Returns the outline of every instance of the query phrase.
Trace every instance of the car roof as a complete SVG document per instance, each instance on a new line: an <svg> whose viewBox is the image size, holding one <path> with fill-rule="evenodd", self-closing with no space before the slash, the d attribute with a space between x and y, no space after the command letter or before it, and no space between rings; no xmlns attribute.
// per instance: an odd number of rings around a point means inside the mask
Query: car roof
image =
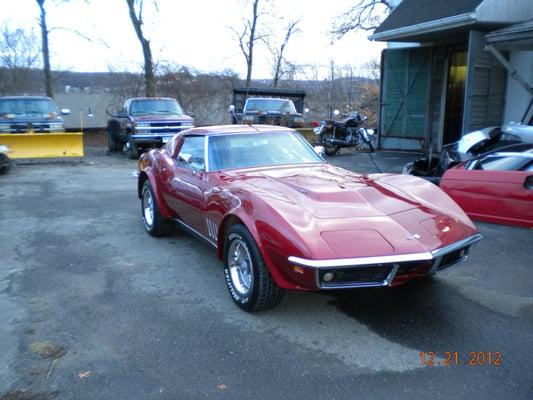
<svg viewBox="0 0 533 400"><path fill-rule="evenodd" d="M295 130L290 128L278 126L264 125L223 125L199 127L192 128L182 133L185 135L191 135L214 136L229 134L246 134L269 133L280 133L295 132Z"/></svg>
<svg viewBox="0 0 533 400"><path fill-rule="evenodd" d="M174 98L162 97L137 97L129 99L130 101L139 100L175 100Z"/></svg>
<svg viewBox="0 0 533 400"><path fill-rule="evenodd" d="M279 100L286 101L291 100L287 98L273 97L250 97L246 100Z"/></svg>
<svg viewBox="0 0 533 400"><path fill-rule="evenodd" d="M49 97L43 96L4 96L0 97L1 100L10 100L23 99L36 100L40 99L53 100Z"/></svg>

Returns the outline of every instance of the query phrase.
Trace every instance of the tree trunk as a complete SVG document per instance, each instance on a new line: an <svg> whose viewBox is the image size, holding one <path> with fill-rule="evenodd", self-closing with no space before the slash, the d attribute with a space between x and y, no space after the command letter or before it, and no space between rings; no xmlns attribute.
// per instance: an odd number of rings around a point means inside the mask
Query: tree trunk
<svg viewBox="0 0 533 400"><path fill-rule="evenodd" d="M248 46L247 69L246 88L250 88L252 74L253 58L253 51L254 43L256 39L255 37L257 21L258 17L258 6L259 0L254 0L253 7L253 14L252 23L250 29L250 33Z"/></svg>
<svg viewBox="0 0 533 400"><path fill-rule="evenodd" d="M135 11L135 5L134 7L135 0L126 0L128 5L130 18L135 31L142 48L144 60L145 93L146 97L152 97L156 95L156 89L152 55L149 40L145 38L142 29L142 0L141 1L141 10L138 17Z"/></svg>
<svg viewBox="0 0 533 400"><path fill-rule="evenodd" d="M40 22L42 41L42 51L44 71L45 89L47 96L53 98L52 79L51 74L50 59L48 39L48 31L46 23L46 12L44 6L45 0L37 0L40 10Z"/></svg>

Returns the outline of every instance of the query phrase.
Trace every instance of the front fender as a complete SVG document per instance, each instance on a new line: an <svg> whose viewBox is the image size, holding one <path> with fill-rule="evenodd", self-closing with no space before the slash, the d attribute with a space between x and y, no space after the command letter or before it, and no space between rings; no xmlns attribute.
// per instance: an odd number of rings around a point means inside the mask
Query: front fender
<svg viewBox="0 0 533 400"><path fill-rule="evenodd" d="M305 282L301 280L305 277L296 276L288 262L288 255L297 255L301 256L309 254L303 240L283 217L277 213L266 203L256 198L252 207L250 198L244 198L240 206L230 211L224 218L219 226L217 253L219 258L223 259L224 244L226 233L230 226L236 223L242 223L250 232L274 280L279 287L286 289L297 289L302 290L313 289L312 282Z"/></svg>

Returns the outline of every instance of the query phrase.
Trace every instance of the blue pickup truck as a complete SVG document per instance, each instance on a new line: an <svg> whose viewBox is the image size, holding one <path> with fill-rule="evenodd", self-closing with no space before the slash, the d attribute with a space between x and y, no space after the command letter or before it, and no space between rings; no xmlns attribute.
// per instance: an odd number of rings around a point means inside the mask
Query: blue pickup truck
<svg viewBox="0 0 533 400"><path fill-rule="evenodd" d="M126 100L122 109L108 121L107 129L108 137L108 150L112 152L117 151L122 151L125 143L128 158L137 159L140 151L155 147L159 147L165 143L174 135L186 129L193 127L194 123L192 118L186 115L177 101L171 98L155 97L144 97L142 98L134 98Z"/></svg>
<svg viewBox="0 0 533 400"><path fill-rule="evenodd" d="M70 110L66 109L60 111L52 99L48 97L34 96L12 96L8 97L0 97L0 133L8 134L33 133L56 133L65 131L63 121L62 115L70 114Z"/></svg>

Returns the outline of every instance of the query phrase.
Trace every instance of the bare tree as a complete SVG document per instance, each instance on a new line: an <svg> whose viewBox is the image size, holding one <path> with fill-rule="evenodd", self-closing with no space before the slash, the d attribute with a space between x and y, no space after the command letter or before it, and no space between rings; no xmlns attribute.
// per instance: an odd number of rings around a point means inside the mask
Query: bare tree
<svg viewBox="0 0 533 400"><path fill-rule="evenodd" d="M162 95L177 98L185 111L193 113L196 125L205 125L220 124L228 121L227 105L231 102L231 88L234 87L238 80L237 75L231 71L225 71L218 73L203 73L181 66L169 63L161 66L161 72L158 77L158 87Z"/></svg>
<svg viewBox="0 0 533 400"><path fill-rule="evenodd" d="M253 0L252 9L252 14L251 19L245 20L244 30L240 31L233 30L237 38L240 49L245 58L247 66L246 88L250 87L252 74L254 45L257 41L262 39L262 36L257 34L257 24L260 14L258 4L259 6L259 0Z"/></svg>
<svg viewBox="0 0 533 400"><path fill-rule="evenodd" d="M35 35L33 31L27 32L23 29L19 28L11 31L6 25L0 29L0 66L7 68L30 68L35 65L39 54L38 48L35 45Z"/></svg>
<svg viewBox="0 0 533 400"><path fill-rule="evenodd" d="M53 97L53 86L52 84L53 78L51 70L49 43L49 34L54 30L62 30L71 32L88 41L92 41L92 39L81 33L77 30L63 27L54 27L49 29L47 25L45 2L47 0L36 0L40 10L39 23L41 34L41 50L43 61L43 67L46 96ZM69 2L71 0L56 0L51 3L61 4ZM99 42L105 46L110 47L103 40L99 39ZM88 5L90 0L84 0L84 1Z"/></svg>
<svg viewBox="0 0 533 400"><path fill-rule="evenodd" d="M389 0L356 0L355 5L338 17L334 24L334 28L332 33L340 37L353 30L372 30L378 27L386 15L392 10L391 1Z"/></svg>
<svg viewBox="0 0 533 400"><path fill-rule="evenodd" d="M50 61L49 43L48 38L49 31L47 27L46 16L46 11L44 6L45 0L36 0L40 10L40 17L39 21L41 32L41 36L42 46L41 50L43 59L43 66L45 86L45 91L47 96L53 97L52 80Z"/></svg>
<svg viewBox="0 0 533 400"><path fill-rule="evenodd" d="M126 0L128 6L130 18L138 39L142 47L144 62L145 91L145 95L149 97L156 95L156 85L154 73L154 64L149 40L145 36L142 28L143 24L143 0ZM155 0L153 4L157 4Z"/></svg>
<svg viewBox="0 0 533 400"><path fill-rule="evenodd" d="M297 25L299 23L299 19L295 21L289 21L287 25L286 32L283 40L279 47L270 43L269 44L267 40L267 45L273 57L273 87L276 88L280 79L285 75L289 73L294 73L298 68L296 65L287 61L284 56L284 52L289 41L292 35L299 32Z"/></svg>
<svg viewBox="0 0 533 400"><path fill-rule="evenodd" d="M11 30L5 25L0 31L0 93L17 93L24 92L31 89L32 84L31 73L31 68L36 66L40 51L36 43L36 38L33 31L27 32L22 29Z"/></svg>

